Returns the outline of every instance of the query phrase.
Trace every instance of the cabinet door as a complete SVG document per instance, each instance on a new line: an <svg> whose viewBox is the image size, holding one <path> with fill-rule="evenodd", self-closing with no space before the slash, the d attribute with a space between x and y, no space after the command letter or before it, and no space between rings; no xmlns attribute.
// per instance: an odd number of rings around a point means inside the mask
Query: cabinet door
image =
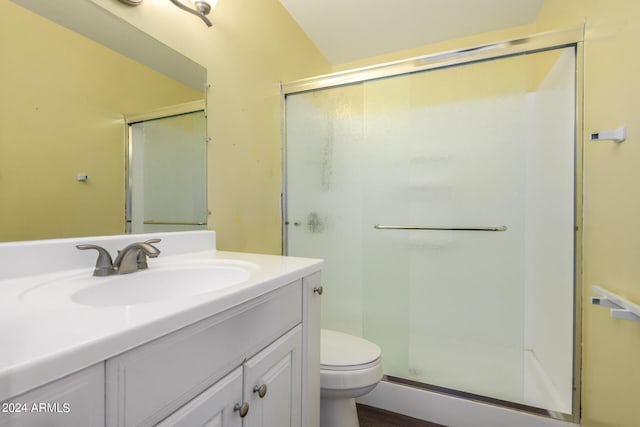
<svg viewBox="0 0 640 427"><path fill-rule="evenodd" d="M246 362L244 366L244 386L245 400L249 405L249 413L244 419L243 427L299 427L301 423L301 345L301 326L299 325L293 329Z"/></svg>
<svg viewBox="0 0 640 427"><path fill-rule="evenodd" d="M233 409L238 404L242 404L242 368L240 367L235 370L158 424L157 427L241 427L242 421L238 410Z"/></svg>
<svg viewBox="0 0 640 427"><path fill-rule="evenodd" d="M104 427L104 364L100 363L83 370L0 403L0 427L66 427L70 426L99 427Z"/></svg>

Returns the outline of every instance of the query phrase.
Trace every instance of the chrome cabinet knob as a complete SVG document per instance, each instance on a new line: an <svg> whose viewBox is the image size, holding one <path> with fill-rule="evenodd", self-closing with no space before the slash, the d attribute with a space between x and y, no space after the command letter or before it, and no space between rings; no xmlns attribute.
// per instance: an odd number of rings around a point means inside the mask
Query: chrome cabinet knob
<svg viewBox="0 0 640 427"><path fill-rule="evenodd" d="M258 394L260 398L264 398L267 392L267 385L265 384L263 384L259 386L257 385L253 388L253 392Z"/></svg>
<svg viewBox="0 0 640 427"><path fill-rule="evenodd" d="M245 402L245 403L242 404L238 403L234 406L234 412L239 412L240 417L243 418L248 414L249 410L249 404Z"/></svg>
<svg viewBox="0 0 640 427"><path fill-rule="evenodd" d="M313 292L319 294L317 295L322 295L323 293L323 288L324 287L321 286L313 288Z"/></svg>

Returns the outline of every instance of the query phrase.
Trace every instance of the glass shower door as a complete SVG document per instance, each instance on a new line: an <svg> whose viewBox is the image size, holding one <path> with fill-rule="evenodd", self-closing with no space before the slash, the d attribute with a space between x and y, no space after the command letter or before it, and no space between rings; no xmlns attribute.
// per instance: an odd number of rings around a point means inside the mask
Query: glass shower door
<svg viewBox="0 0 640 427"><path fill-rule="evenodd" d="M432 385L565 413L571 413L573 350L573 331L575 104L575 54L570 47L286 96L286 243L288 255L325 257L322 326L365 337L382 347L385 374L405 381Z"/></svg>

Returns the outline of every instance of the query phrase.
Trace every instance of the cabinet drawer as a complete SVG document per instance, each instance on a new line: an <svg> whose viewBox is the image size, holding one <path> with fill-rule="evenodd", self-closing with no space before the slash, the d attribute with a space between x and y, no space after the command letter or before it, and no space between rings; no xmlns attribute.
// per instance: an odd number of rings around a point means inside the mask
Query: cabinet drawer
<svg viewBox="0 0 640 427"><path fill-rule="evenodd" d="M127 352L108 360L106 374L106 406L107 426L128 426L151 425L161 420L238 366L244 361L301 322L301 280L282 288Z"/></svg>

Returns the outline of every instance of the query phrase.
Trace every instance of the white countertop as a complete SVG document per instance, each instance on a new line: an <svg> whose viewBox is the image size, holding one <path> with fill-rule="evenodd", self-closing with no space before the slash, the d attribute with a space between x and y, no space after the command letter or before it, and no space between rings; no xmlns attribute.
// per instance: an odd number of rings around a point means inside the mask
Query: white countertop
<svg viewBox="0 0 640 427"><path fill-rule="evenodd" d="M93 261L87 263L86 267L45 272L35 275L20 275L14 272L3 279L0 262L0 401L19 394L114 356L149 341L271 291L320 270L322 260L254 254L216 251L212 249L189 252L185 250L168 250L169 254L149 260L149 269L173 263L215 260L222 263L240 262L251 266L251 277L246 281L230 287L200 294L129 306L91 307L73 303L63 298L46 301L25 301L25 292L42 282L75 274L93 275ZM144 235L115 238L63 239L54 242L59 245L92 242L101 244L114 240L114 245L122 245L123 238L129 241L144 241ZM0 258L11 249L7 243L0 246ZM203 235L210 238L212 231L190 234L202 240ZM40 254L29 261L37 264ZM81 259L95 259L96 252L91 251L93 256ZM199 250L204 245L194 245Z"/></svg>

